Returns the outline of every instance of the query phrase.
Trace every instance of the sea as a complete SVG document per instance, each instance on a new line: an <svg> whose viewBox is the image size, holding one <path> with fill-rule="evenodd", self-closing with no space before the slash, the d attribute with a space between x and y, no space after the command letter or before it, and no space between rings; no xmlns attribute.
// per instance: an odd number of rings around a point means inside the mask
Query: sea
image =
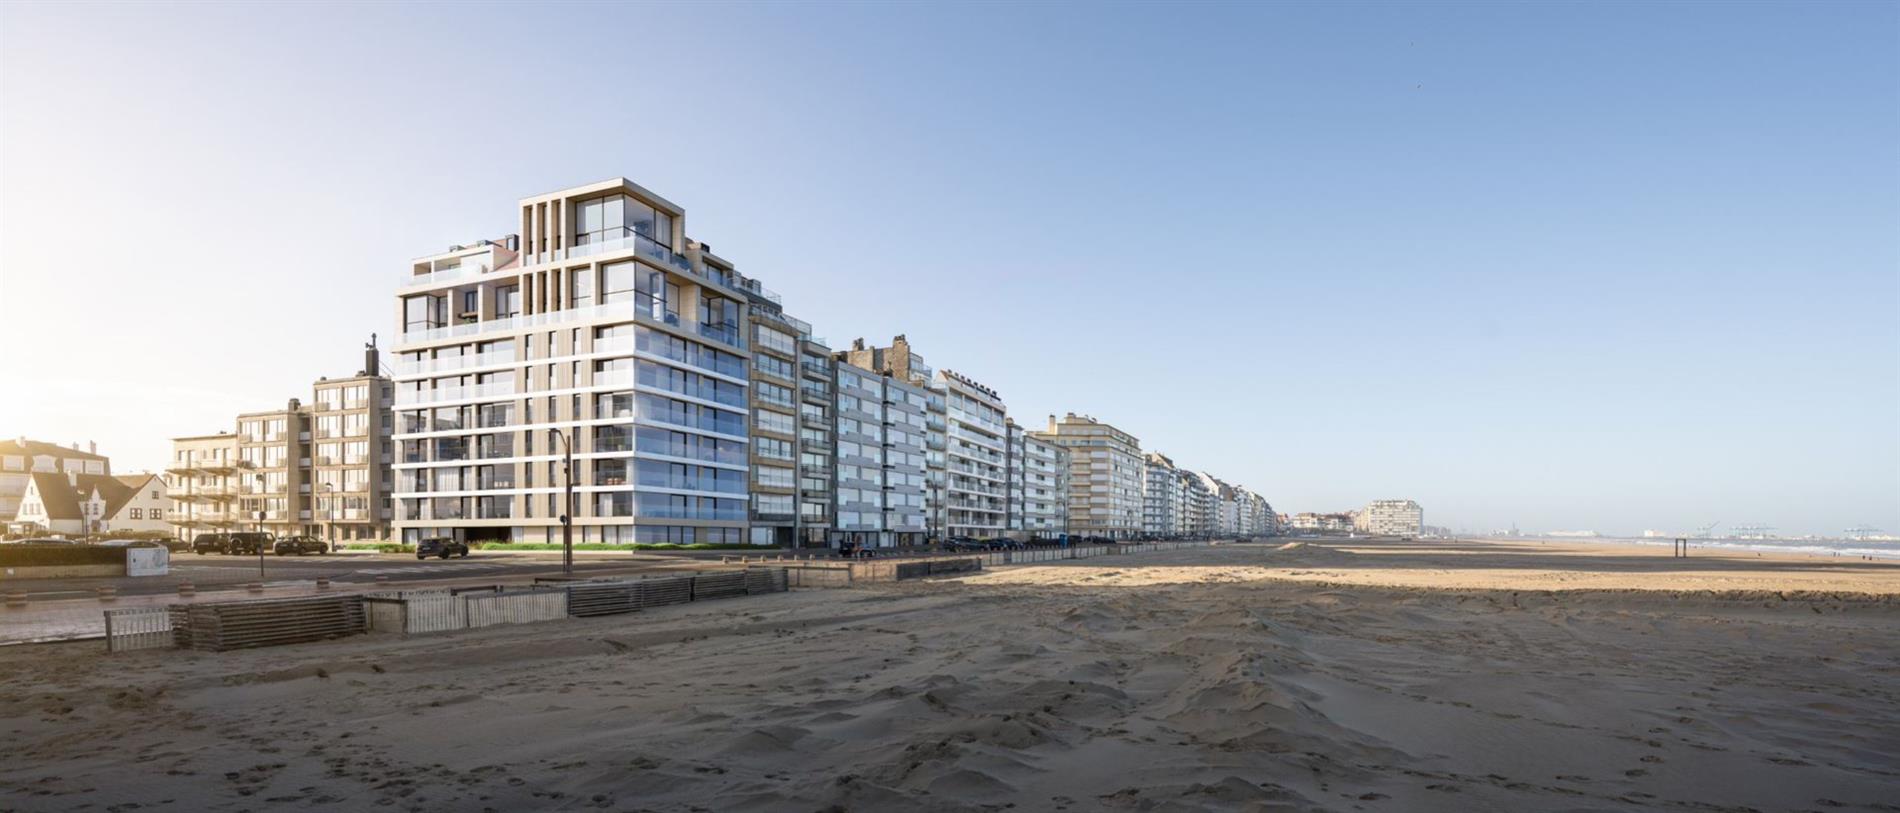
<svg viewBox="0 0 1900 813"><path fill-rule="evenodd" d="M1831 540L1797 539L1690 539L1691 549L1712 549L1769 552L1789 554L1809 554L1833 558L1856 559L1866 557L1881 559L1900 559L1900 541L1884 541L1845 539ZM1562 541L1669 546L1673 545L1673 539L1652 537L1626 538L1602 536L1585 538L1567 537Z"/></svg>

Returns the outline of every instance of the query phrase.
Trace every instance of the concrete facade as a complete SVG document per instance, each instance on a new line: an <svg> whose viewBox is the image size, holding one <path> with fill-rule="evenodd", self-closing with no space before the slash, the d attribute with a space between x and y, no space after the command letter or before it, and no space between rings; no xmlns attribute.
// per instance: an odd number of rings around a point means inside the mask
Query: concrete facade
<svg viewBox="0 0 1900 813"><path fill-rule="evenodd" d="M1068 448L1071 456L1069 507L1071 534L1126 539L1139 535L1142 526L1144 466L1138 438L1091 417L1069 413L1062 418L1049 417L1048 430L1041 434L1046 441Z"/></svg>
<svg viewBox="0 0 1900 813"><path fill-rule="evenodd" d="M1415 501L1403 499L1371 501L1363 511L1360 529L1369 534L1415 537L1423 534L1422 508Z"/></svg>

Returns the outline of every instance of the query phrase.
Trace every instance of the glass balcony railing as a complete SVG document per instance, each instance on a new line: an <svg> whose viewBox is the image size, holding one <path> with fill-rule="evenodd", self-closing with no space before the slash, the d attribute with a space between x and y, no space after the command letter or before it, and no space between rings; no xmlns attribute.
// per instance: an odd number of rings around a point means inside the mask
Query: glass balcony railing
<svg viewBox="0 0 1900 813"><path fill-rule="evenodd" d="M471 385L463 387L443 388L418 392L399 389L396 396L396 406L406 406L469 398L484 398L517 394L517 387L513 381L501 383Z"/></svg>
<svg viewBox="0 0 1900 813"><path fill-rule="evenodd" d="M632 249L636 254L700 277L686 257L675 253L669 248L630 228L622 227L619 238L573 246L565 250L565 259L572 259ZM560 249L534 256L537 262L552 262L564 258Z"/></svg>
<svg viewBox="0 0 1900 813"><path fill-rule="evenodd" d="M490 352L492 353L472 354L449 358L441 358L416 362L397 361L390 366L398 378L431 374L469 368L510 363L516 360L512 352Z"/></svg>
<svg viewBox="0 0 1900 813"><path fill-rule="evenodd" d="M429 273L405 275L401 279L400 285L404 286L431 285L475 277L488 272L490 267L486 264L465 262L460 265L436 269Z"/></svg>

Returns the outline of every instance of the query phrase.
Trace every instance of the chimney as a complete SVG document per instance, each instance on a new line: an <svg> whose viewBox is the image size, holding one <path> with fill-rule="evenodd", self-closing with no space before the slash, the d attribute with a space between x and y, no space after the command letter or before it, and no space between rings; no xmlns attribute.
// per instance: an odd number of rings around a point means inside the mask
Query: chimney
<svg viewBox="0 0 1900 813"><path fill-rule="evenodd" d="M88 452L92 454L97 454L97 449L96 442L92 441L88 441Z"/></svg>
<svg viewBox="0 0 1900 813"><path fill-rule="evenodd" d="M377 376L380 370L379 352L376 346L376 337L373 333L371 339L365 346L363 376Z"/></svg>

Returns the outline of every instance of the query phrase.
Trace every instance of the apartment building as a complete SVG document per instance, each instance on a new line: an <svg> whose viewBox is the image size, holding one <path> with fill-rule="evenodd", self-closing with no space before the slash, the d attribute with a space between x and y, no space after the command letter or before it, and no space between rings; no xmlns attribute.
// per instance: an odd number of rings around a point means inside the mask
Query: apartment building
<svg viewBox="0 0 1900 813"><path fill-rule="evenodd" d="M1371 501L1362 513L1362 530L1373 535L1383 535L1417 537L1423 533L1422 509L1417 502L1407 499L1389 499Z"/></svg>
<svg viewBox="0 0 1900 813"><path fill-rule="evenodd" d="M380 353L373 344L365 349L364 369L355 376L336 379L323 378L315 382L306 425L310 426L308 492L297 490L311 510L307 517L299 511L298 523L308 532L332 542L387 539L393 515L392 495L393 431L393 384L381 371Z"/></svg>
<svg viewBox="0 0 1900 813"><path fill-rule="evenodd" d="M940 540L945 537L949 517L946 502L947 477L948 409L947 392L939 387L939 379L936 373L912 347L905 336L900 334L886 347L868 346L862 338L854 339L849 349L835 353L836 361L884 376L905 388L906 394L921 393L925 402L923 414L924 478L923 504L924 540Z"/></svg>
<svg viewBox="0 0 1900 813"><path fill-rule="evenodd" d="M1181 481L1184 475L1167 456L1157 452L1150 452L1145 456L1144 469L1142 533L1152 536L1170 537L1186 535L1186 513L1183 503L1184 491Z"/></svg>
<svg viewBox="0 0 1900 813"><path fill-rule="evenodd" d="M1069 413L1062 418L1049 417L1048 431L1041 434L1046 441L1068 448L1071 455L1071 477L1069 507L1071 534L1125 539L1140 534L1142 525L1144 465L1138 438L1091 417Z"/></svg>
<svg viewBox="0 0 1900 813"><path fill-rule="evenodd" d="M89 443L87 450L81 451L77 444L67 447L20 437L16 439L0 440L0 523L15 522L22 498L36 473L62 473L99 476L110 475L110 459L97 453L96 445Z"/></svg>
<svg viewBox="0 0 1900 813"><path fill-rule="evenodd" d="M1030 538L1049 539L1068 532L1068 497L1070 489L1071 462L1069 450L1035 433L1025 431L1022 438L1024 507L1020 529Z"/></svg>
<svg viewBox="0 0 1900 813"><path fill-rule="evenodd" d="M259 530L285 535L311 535L333 542L388 539L391 533L392 382L381 373L380 354L372 342L365 348L363 369L349 378L320 378L312 384L312 401L291 397L283 408L240 413L235 419L235 432L173 438L173 457L166 471L172 523L181 539L212 531Z"/></svg>
<svg viewBox="0 0 1900 813"><path fill-rule="evenodd" d="M938 371L932 385L943 393L947 408L945 492L947 513L946 534L952 537L994 538L1004 536L1008 528L1008 461L1006 407L995 391L962 374L947 369Z"/></svg>
<svg viewBox="0 0 1900 813"><path fill-rule="evenodd" d="M1184 529L1187 535L1194 538L1211 538L1217 531L1215 496L1207 484L1213 479L1203 473L1183 469L1179 478Z"/></svg>
<svg viewBox="0 0 1900 813"><path fill-rule="evenodd" d="M783 312L779 296L738 275L729 263L702 248L698 257L710 277L738 281L736 287L748 294L747 319L752 352L750 371L749 406L751 421L750 542L762 545L795 546L802 536L799 462L806 453L800 416L808 387L801 372L802 344L811 338L810 325ZM829 387L819 393L828 415ZM827 433L821 451L830 450ZM820 496L829 495L828 484Z"/></svg>
<svg viewBox="0 0 1900 813"><path fill-rule="evenodd" d="M236 435L227 432L213 434L173 438L172 458L165 475L172 506L169 520L178 537L188 541L203 533L234 530L241 515L236 503L240 494L247 491L238 466L238 443Z"/></svg>
<svg viewBox="0 0 1900 813"><path fill-rule="evenodd" d="M576 542L717 543L781 541L788 526L796 539L807 507L804 470L790 490L784 486L784 469L809 463L780 416L758 431L758 415L793 416L802 430L807 406L823 408L825 401L804 394L819 383L803 371L788 385L778 363L754 377L759 357L801 364L812 356L794 323L761 304L777 299L688 236L684 208L622 177L520 200L516 234L416 260L395 295L401 332L397 381L397 526L406 542L432 535L472 540L560 541L563 516L571 516ZM570 506L563 495L571 483L576 498Z"/></svg>
<svg viewBox="0 0 1900 813"><path fill-rule="evenodd" d="M820 338L800 342L800 380L798 484L799 488L798 545L805 547L824 547L831 543L835 521L836 425L836 373L831 351Z"/></svg>
<svg viewBox="0 0 1900 813"><path fill-rule="evenodd" d="M1025 447L1026 431L1005 415L1005 488L1006 506L1005 537L1022 540L1030 536L1024 528L1026 517L1027 452Z"/></svg>
<svg viewBox="0 0 1900 813"><path fill-rule="evenodd" d="M836 468L837 510L834 542L876 547L924 544L928 533L926 497L928 487L926 447L929 392L924 388L839 359L834 363L837 374Z"/></svg>

